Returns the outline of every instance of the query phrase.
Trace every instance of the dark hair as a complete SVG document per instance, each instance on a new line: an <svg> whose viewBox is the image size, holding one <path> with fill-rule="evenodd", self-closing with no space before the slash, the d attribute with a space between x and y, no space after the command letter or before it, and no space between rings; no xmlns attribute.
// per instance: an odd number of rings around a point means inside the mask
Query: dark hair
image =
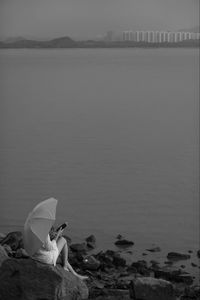
<svg viewBox="0 0 200 300"><path fill-rule="evenodd" d="M54 226L52 226L49 232L49 235L51 240L55 238L56 234L56 230Z"/></svg>

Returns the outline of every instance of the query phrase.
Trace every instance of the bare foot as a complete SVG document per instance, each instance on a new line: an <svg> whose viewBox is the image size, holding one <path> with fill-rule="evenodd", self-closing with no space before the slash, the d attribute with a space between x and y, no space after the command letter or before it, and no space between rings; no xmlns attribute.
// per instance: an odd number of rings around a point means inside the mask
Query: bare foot
<svg viewBox="0 0 200 300"><path fill-rule="evenodd" d="M77 275L79 276L76 276L82 280L85 280L89 278L88 276Z"/></svg>

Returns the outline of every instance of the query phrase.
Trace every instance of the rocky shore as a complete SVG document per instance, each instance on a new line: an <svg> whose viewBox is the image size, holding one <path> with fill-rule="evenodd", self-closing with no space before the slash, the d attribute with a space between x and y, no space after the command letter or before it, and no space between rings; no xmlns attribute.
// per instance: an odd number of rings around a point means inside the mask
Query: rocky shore
<svg viewBox="0 0 200 300"><path fill-rule="evenodd" d="M128 263L124 254L131 251L135 246L133 241L128 240L120 235L116 237L115 244L118 250L97 251L96 246L96 239L94 235L89 236L81 243L74 243L69 237L65 236L68 242L69 248L69 261L79 274L87 274L90 278L84 283L77 279L70 273L63 270L58 259L58 265L55 267L49 266L36 262L29 258L23 247L22 233L19 231L4 234L0 234L0 299L25 299L68 300L73 299L120 300L136 299L145 300L195 300L200 299L200 291L199 278L195 278L185 270L184 260L191 260L192 250L187 253L168 252L166 259L165 265L161 267L158 261L144 259L134 261L134 255L132 262ZM161 251L160 247L156 246L148 249L144 249L143 257L147 259L148 253L154 254ZM178 261L182 261L181 267L175 267L173 263ZM199 262L200 256L200 249L195 254ZM194 268L200 269L199 265L192 263Z"/></svg>

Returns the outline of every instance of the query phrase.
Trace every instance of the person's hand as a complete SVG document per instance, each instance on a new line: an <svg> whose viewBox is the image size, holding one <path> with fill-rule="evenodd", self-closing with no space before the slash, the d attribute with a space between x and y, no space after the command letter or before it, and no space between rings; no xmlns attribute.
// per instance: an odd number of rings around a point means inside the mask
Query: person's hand
<svg viewBox="0 0 200 300"><path fill-rule="evenodd" d="M59 229L57 233L57 237L61 236L64 230L62 229L63 228Z"/></svg>
<svg viewBox="0 0 200 300"><path fill-rule="evenodd" d="M62 235L63 231L63 229L59 229L56 234L56 238L55 236L56 242L58 238Z"/></svg>

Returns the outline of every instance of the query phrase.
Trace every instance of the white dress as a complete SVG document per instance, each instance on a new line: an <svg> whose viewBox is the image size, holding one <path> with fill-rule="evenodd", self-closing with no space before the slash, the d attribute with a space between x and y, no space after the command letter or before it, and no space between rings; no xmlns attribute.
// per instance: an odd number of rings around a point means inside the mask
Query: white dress
<svg viewBox="0 0 200 300"><path fill-rule="evenodd" d="M57 245L56 240L50 240L50 236L48 235L46 240L44 244L42 246L32 257L33 259L41 262L44 263L52 265L54 265L55 267L57 259L59 255L59 253Z"/></svg>

